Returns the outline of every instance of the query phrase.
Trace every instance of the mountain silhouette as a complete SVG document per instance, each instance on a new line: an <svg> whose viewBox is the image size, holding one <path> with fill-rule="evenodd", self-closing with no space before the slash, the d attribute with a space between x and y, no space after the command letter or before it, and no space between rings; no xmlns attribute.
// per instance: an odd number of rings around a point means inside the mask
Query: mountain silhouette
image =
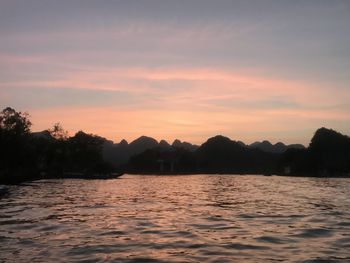
<svg viewBox="0 0 350 263"><path fill-rule="evenodd" d="M309 161L312 165L314 169L318 171L334 173L335 172L346 172L350 170L350 138L347 136L335 131L331 129L323 128L318 129L313 137L309 146Z"/></svg>
<svg viewBox="0 0 350 263"><path fill-rule="evenodd" d="M129 145L127 141L124 139L122 139L119 144L120 147L127 147Z"/></svg>
<svg viewBox="0 0 350 263"><path fill-rule="evenodd" d="M279 142L275 144L271 144L269 141L265 140L261 142L255 142L249 145L248 147L252 148L256 148L266 152L275 153L283 153L287 151L289 149L302 149L306 148L304 146L300 144L295 144L287 145L283 144L285 143Z"/></svg>
<svg viewBox="0 0 350 263"><path fill-rule="evenodd" d="M113 164L117 167L127 162L131 156L136 155L143 152L148 149L151 149L158 146L158 142L154 139L150 137L146 136L141 136L133 141L129 144L125 139L121 140L120 143L114 143L106 139L103 146L103 155L104 159L105 159Z"/></svg>
<svg viewBox="0 0 350 263"><path fill-rule="evenodd" d="M198 149L199 146L191 144L192 143L184 142L179 141L181 140L175 139L173 143L172 142L172 146L178 148L187 150L193 152Z"/></svg>
<svg viewBox="0 0 350 263"><path fill-rule="evenodd" d="M347 136L333 130L324 127L317 130L312 138L308 148L306 149L289 149L282 157L280 166L284 167L286 174L303 175L328 176L333 175L350 175L350 138Z"/></svg>
<svg viewBox="0 0 350 263"><path fill-rule="evenodd" d="M137 155L132 156L127 166L130 172L143 173L216 173L253 174L275 174L321 176L328 175L349 175L350 171L350 138L331 129L321 128L316 131L307 149L302 144L296 144L286 145L282 143L271 144L269 141L257 142L250 145L246 145L240 141L234 141L227 137L220 135L210 138L195 150L187 150L179 140L175 140L171 147L155 147Z"/></svg>
<svg viewBox="0 0 350 263"><path fill-rule="evenodd" d="M171 146L167 141L163 140L161 140L158 145L159 147L163 149L167 149L171 148Z"/></svg>
<svg viewBox="0 0 350 263"><path fill-rule="evenodd" d="M278 158L278 155L273 153L264 152L258 149L253 149L242 146L242 142L237 142L221 135L219 135L209 139L197 149L196 155L201 171L211 173L215 172L224 173L264 173L273 171L275 162Z"/></svg>
<svg viewBox="0 0 350 263"><path fill-rule="evenodd" d="M138 154L146 150L147 149L151 149L158 146L158 141L153 138L146 136L142 136L133 141L129 144L129 151L130 155L133 155Z"/></svg>
<svg viewBox="0 0 350 263"><path fill-rule="evenodd" d="M227 137L219 135L210 138L199 147L176 139L171 145L165 140L158 141L151 137L142 136L129 143L125 140L115 143L99 136L80 131L70 138L58 122L52 129L40 132L30 132L31 123L27 115L8 107L0 113L0 147L2 151L0 173L0 183L17 183L38 178L59 178L65 174L73 173L88 176L96 174L106 174L118 171L143 174L147 173L160 174L219 173L236 174L274 174L300 176L343 176L350 177L350 137L334 130L322 127L315 132L308 147L297 144L287 146L281 142L272 145L268 140L247 145L240 141L234 141Z"/></svg>
<svg viewBox="0 0 350 263"><path fill-rule="evenodd" d="M130 172L145 173L160 173L160 162L163 162L163 173L186 173L263 173L268 174L272 173L301 175L347 174L350 170L350 138L331 129L321 128L316 131L307 148L300 144L293 144L287 145L281 142L274 144L266 140L248 145L241 141L234 141L227 137L220 135L209 138L206 142L199 146L176 139L171 145L165 140L158 141L151 137L142 136L129 143L124 139L117 143L104 139L103 148L103 158L118 168L122 167ZM55 140L48 131L31 133L33 137Z"/></svg>
<svg viewBox="0 0 350 263"><path fill-rule="evenodd" d="M171 147L165 148L159 146L139 154L131 157L127 168L129 172L134 173L212 173L271 173L275 171L276 164L280 155L273 153L269 153L256 149L252 149L242 145L242 143L233 141L227 137L219 135L209 139L194 151L191 151L185 148L180 147L184 145L180 141L175 140Z"/></svg>
<svg viewBox="0 0 350 263"><path fill-rule="evenodd" d="M142 136L129 143L124 139L117 143L104 139L103 148L103 158L117 167L123 167L131 172L160 173L159 162L164 162L163 172L194 173L274 173L298 175L308 174L313 175L334 174L339 173L343 174L350 171L350 138L331 129L321 128L316 131L307 149L302 144L293 144L287 145L281 142L274 144L266 140L248 145L241 141L234 141L227 137L220 135L209 138L206 142L199 146L176 139L171 145L165 140L158 141L151 137ZM35 132L31 135L37 138L53 139L49 131ZM169 169L172 162L173 168Z"/></svg>
<svg viewBox="0 0 350 263"><path fill-rule="evenodd" d="M126 140L122 140L118 143L114 143L109 140L105 140L103 147L103 155L106 160L112 163L117 167L118 166L126 163L129 161L130 157L141 153L147 150L159 147L163 150L170 150L173 148L183 149L188 151L193 152L199 147L187 142L182 142L177 139L170 145L166 140L162 140L158 143L154 138L146 136L142 136L132 141L129 145Z"/></svg>

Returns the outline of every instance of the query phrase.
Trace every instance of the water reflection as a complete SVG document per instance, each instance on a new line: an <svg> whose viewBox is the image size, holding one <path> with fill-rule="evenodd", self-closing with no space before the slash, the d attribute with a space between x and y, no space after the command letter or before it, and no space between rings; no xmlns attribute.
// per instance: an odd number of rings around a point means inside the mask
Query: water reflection
<svg viewBox="0 0 350 263"><path fill-rule="evenodd" d="M0 240L1 248L0 261L9 262L45 261L64 262L108 261L117 262L228 262L236 261L255 262L276 261L315 262L325 260L329 262L350 262L350 256L350 197L350 181L346 179L327 179L248 176L212 175L197 175L195 176L126 176L118 180L102 181L62 180L40 181L22 186L12 186L9 194L0 199Z"/></svg>

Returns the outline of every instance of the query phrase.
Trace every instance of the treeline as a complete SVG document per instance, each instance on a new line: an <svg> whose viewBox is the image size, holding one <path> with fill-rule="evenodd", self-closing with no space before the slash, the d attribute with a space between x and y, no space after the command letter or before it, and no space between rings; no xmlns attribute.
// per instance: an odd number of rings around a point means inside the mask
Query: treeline
<svg viewBox="0 0 350 263"><path fill-rule="evenodd" d="M31 125L28 114L20 112L8 107L0 113L0 183L15 183L38 178L58 178L67 173L79 173L87 178L93 174L108 174L116 171L123 172L145 174L185 174L208 173L247 174L271 174L303 176L350 176L350 138L330 129L322 128L317 130L307 148L300 145L286 145L279 143L273 145L266 141L247 145L239 141L235 141L223 136L217 136L210 138L202 145L198 146L176 140L171 145L164 141L157 142L154 138L142 136L129 144L124 140L117 144L96 135L88 134L80 131L70 138L60 124L55 124L52 128L42 132L32 133L30 129Z"/></svg>
<svg viewBox="0 0 350 263"><path fill-rule="evenodd" d="M18 112L10 107L6 107L0 114L0 183L17 183L28 180L45 177L60 177L66 172L78 172L88 175L94 173L107 173L113 171L114 168L111 163L104 161L102 154L104 139L98 136L85 133L81 131L77 132L74 136L68 138L67 133L59 124L55 124L53 128L44 132L36 133L31 133L30 128L32 124L27 113Z"/></svg>

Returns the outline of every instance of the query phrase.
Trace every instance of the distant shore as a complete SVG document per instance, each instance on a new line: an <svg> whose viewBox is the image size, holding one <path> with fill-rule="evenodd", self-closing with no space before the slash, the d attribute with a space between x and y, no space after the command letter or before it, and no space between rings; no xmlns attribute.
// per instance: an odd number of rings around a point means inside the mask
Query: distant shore
<svg viewBox="0 0 350 263"><path fill-rule="evenodd" d="M296 144L292 145L286 145L280 142L274 145L267 141L259 142L248 145L221 135L217 135L210 138L201 145L195 145L177 140L170 144L163 140L159 142L152 137L142 136L129 144L123 139L118 145L100 136L79 131L72 136L68 136L68 132L57 122L52 128L38 133L31 132L30 128L32 124L28 114L17 111L7 106L0 114L0 147L1 151L0 184L14 184L44 178L112 179L118 177L115 171L133 174L174 175L199 174L243 174L318 177L326 178L339 177L347 178L350 174L350 141L349 137L331 129L321 128L316 131L308 147Z"/></svg>

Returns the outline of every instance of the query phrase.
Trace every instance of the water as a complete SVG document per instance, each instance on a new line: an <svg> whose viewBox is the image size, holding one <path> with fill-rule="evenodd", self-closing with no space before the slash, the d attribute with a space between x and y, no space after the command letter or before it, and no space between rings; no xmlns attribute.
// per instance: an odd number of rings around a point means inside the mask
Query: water
<svg viewBox="0 0 350 263"><path fill-rule="evenodd" d="M59 180L46 180L29 183L24 186L11 186L9 193L0 198L0 262L277 262L281 261L294 262L350 262L350 179L337 179L247 176L213 175L171 176L140 176L124 175L121 179L88 181L71 179Z"/></svg>

